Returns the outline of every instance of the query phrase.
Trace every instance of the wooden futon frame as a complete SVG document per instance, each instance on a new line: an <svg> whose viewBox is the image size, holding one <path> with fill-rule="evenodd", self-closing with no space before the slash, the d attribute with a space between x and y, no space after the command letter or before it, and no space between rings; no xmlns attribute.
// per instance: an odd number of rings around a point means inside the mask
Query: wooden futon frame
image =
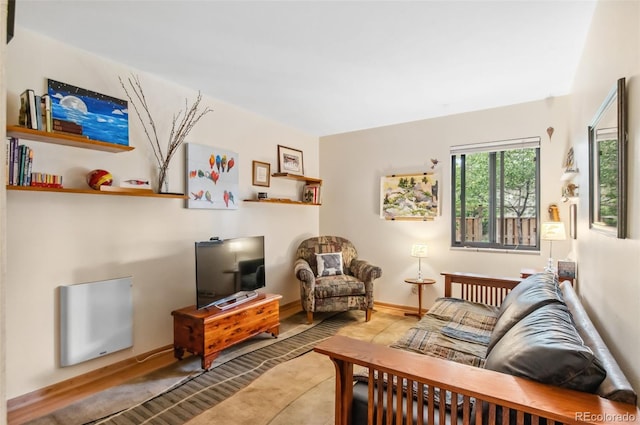
<svg viewBox="0 0 640 425"><path fill-rule="evenodd" d="M451 424L537 424L541 423L586 424L640 423L640 412L635 405L611 401L594 394L570 390L459 363L341 336L334 336L316 346L315 351L330 357L336 368L335 425L350 425L353 394L354 364L369 368L368 389L368 424ZM499 306L503 299L521 280L516 278L492 278L478 275L457 273L443 273L445 280L445 296ZM387 381L407 379L405 397L401 391L383 391L383 374L387 374ZM445 409L445 396L434 401L434 394L450 392L451 400L464 399L460 408ZM375 407L394 406L392 415L384 415L382 408ZM430 389L426 397L415 397L415 394L423 394L426 386ZM476 405L485 407L473 409L472 397ZM410 414L402 415L406 412L417 412L414 417ZM394 408L405 403L405 408Z"/></svg>

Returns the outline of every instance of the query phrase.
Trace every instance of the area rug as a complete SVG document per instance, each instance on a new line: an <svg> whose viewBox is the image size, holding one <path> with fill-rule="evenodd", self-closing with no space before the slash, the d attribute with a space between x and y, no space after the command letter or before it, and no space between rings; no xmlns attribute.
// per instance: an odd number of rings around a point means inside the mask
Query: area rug
<svg viewBox="0 0 640 425"><path fill-rule="evenodd" d="M225 352L215 360L211 369L205 373L199 370L199 358L187 359L125 385L126 390L115 388L108 390L29 423L34 425L127 424L225 424L289 424L293 423L316 424L333 423L333 380L335 369L329 359L311 351L318 342L336 333L384 344L392 342L411 326L415 319L375 312L370 322L364 322L362 312L346 312L332 316L326 315L313 326L307 325L304 315L283 320L279 339L255 337ZM307 416L309 407L315 411L313 418Z"/></svg>
<svg viewBox="0 0 640 425"><path fill-rule="evenodd" d="M301 333L240 356L221 365L214 367L143 403L101 420L90 422L88 424L122 425L139 425L149 423L158 423L174 425L182 424L241 390L266 371L279 364L295 358L312 350L317 343L335 334L342 327L351 321L347 318L337 315Z"/></svg>

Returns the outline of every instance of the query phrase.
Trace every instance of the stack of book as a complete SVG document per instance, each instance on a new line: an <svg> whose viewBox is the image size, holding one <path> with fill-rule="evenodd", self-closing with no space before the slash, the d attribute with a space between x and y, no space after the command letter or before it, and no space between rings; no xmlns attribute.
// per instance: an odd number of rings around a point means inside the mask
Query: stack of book
<svg viewBox="0 0 640 425"><path fill-rule="evenodd" d="M62 188L62 176L36 172L32 172L32 167L34 155L33 149L26 145L20 144L18 139L12 137L8 139L7 148L7 153L6 157L7 161L6 167L7 173L6 177L8 185L13 186L40 186Z"/></svg>
<svg viewBox="0 0 640 425"><path fill-rule="evenodd" d="M70 121L58 119L52 117L52 102L49 94L38 95L31 89L26 89L20 97L19 125L36 130L51 132L62 132L77 135L82 135L83 130L81 125Z"/></svg>
<svg viewBox="0 0 640 425"><path fill-rule="evenodd" d="M303 189L302 202L306 203L319 204L321 203L321 188L320 184L315 183L313 184L306 184Z"/></svg>

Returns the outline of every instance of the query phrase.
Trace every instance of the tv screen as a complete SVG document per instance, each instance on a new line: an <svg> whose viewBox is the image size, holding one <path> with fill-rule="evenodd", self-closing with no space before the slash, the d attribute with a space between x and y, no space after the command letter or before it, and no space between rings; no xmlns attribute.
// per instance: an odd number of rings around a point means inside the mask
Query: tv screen
<svg viewBox="0 0 640 425"><path fill-rule="evenodd" d="M222 299L246 292L250 292L265 286L264 236L255 236L221 240L215 239L195 243L196 275L196 305L198 309L207 307Z"/></svg>

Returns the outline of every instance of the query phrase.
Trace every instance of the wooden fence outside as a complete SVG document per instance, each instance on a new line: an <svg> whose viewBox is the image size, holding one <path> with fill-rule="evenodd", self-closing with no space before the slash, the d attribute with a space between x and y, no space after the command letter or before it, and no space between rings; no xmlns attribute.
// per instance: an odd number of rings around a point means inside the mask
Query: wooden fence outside
<svg viewBox="0 0 640 425"><path fill-rule="evenodd" d="M524 217L520 218L512 217L508 217L504 219L505 235L503 239L499 233L497 238L501 239L503 244L510 245L516 245L535 246L537 239L537 219L534 217ZM466 242L480 242L485 241L483 233L482 217L468 217L465 219L466 229ZM460 227L460 219L458 216L456 228L456 240L461 240ZM518 221L520 222L522 239L519 241ZM499 218L496 227L500 229Z"/></svg>

